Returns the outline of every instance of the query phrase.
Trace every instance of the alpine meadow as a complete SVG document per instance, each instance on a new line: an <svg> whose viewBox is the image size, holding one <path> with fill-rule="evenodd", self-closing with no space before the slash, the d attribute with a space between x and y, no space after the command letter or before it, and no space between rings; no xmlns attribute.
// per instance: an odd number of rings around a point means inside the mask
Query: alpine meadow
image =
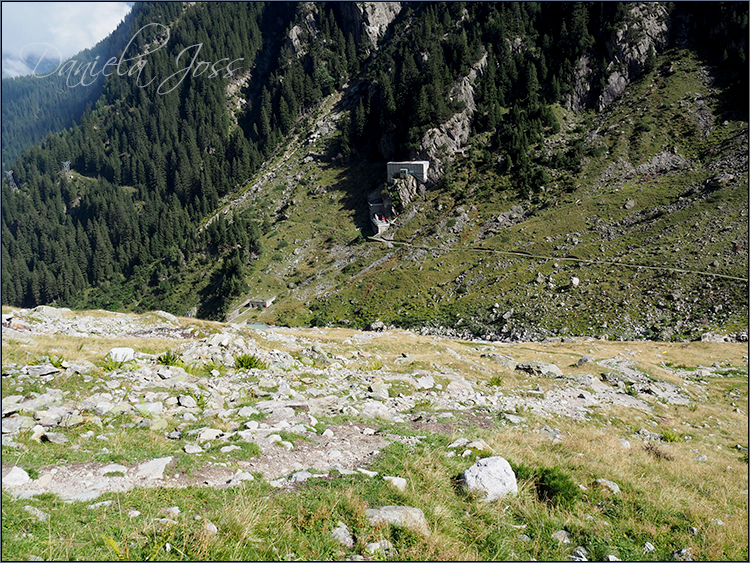
<svg viewBox="0 0 750 563"><path fill-rule="evenodd" d="M748 2L138 2L109 37L69 59L2 82L2 560L678 560L748 560L748 521Z"/></svg>

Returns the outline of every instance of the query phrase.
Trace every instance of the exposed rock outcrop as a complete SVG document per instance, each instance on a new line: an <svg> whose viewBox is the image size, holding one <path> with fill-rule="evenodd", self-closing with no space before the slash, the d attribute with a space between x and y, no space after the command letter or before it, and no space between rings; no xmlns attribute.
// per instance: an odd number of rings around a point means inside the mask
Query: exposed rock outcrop
<svg viewBox="0 0 750 563"><path fill-rule="evenodd" d="M452 161L456 153L460 153L467 142L471 131L471 125L473 116L476 111L476 106L474 98L474 83L478 75L482 73L487 61L486 53L482 58L473 65L468 75L458 80L452 89L450 95L450 100L464 103L464 108L438 127L429 129L423 136L419 150L410 156L411 160L430 160L430 167L428 171L428 181L437 182L443 175L445 167Z"/></svg>
<svg viewBox="0 0 750 563"><path fill-rule="evenodd" d="M383 192L383 198L386 205L400 212L412 202L419 197L423 197L425 193L425 187L413 176L409 175L405 178L392 180L388 185L388 189Z"/></svg>
<svg viewBox="0 0 750 563"><path fill-rule="evenodd" d="M594 106L600 110L606 107L620 96L630 82L642 75L647 66L650 55L663 51L668 44L671 25L671 19L665 6L654 3L633 3L620 25L612 33L610 39L606 42L608 65L604 72L605 84L600 93L592 90L591 85L597 83L594 66L588 54L581 57L576 67L572 93L568 96L567 107L575 112Z"/></svg>
<svg viewBox="0 0 750 563"><path fill-rule="evenodd" d="M401 11L401 2L348 2L341 5L341 9L345 30L352 33L355 40L358 44L363 34L372 46L377 49L377 44L380 38L384 36L390 24Z"/></svg>

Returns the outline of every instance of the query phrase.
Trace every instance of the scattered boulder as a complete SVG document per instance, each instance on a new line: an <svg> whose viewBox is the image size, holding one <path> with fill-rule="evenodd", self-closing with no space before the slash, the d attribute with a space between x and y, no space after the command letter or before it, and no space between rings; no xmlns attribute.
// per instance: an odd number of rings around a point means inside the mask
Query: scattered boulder
<svg viewBox="0 0 750 563"><path fill-rule="evenodd" d="M388 476L383 476L383 479L396 489L402 492L406 490L407 484L406 479L400 477Z"/></svg>
<svg viewBox="0 0 750 563"><path fill-rule="evenodd" d="M117 362L125 362L130 361L135 359L135 352L133 348L128 347L112 348L109 353L109 358Z"/></svg>
<svg viewBox="0 0 750 563"><path fill-rule="evenodd" d="M558 377L562 377L563 373L557 365L543 362L533 361L534 362L520 363L516 365L516 370L524 371L533 375L551 378Z"/></svg>
<svg viewBox="0 0 750 563"><path fill-rule="evenodd" d="M594 361L594 357L589 355L584 355L577 361L576 366L580 366L585 363L592 362Z"/></svg>
<svg viewBox="0 0 750 563"><path fill-rule="evenodd" d="M349 549L354 548L354 538L350 530L344 522L339 521L336 528L331 532L332 538L340 543L345 547Z"/></svg>
<svg viewBox="0 0 750 563"><path fill-rule="evenodd" d="M2 480L2 486L11 488L21 486L31 481L31 479L27 472L18 466L14 466L6 476Z"/></svg>
<svg viewBox="0 0 750 563"><path fill-rule="evenodd" d="M397 506L389 505L384 506L379 509L367 509L364 513L371 525L375 526L385 524L406 528L426 535L430 533L428 525L422 510L418 508L406 506Z"/></svg>
<svg viewBox="0 0 750 563"><path fill-rule="evenodd" d="M691 548L684 548L676 550L672 553L672 558L676 561L693 561Z"/></svg>
<svg viewBox="0 0 750 563"><path fill-rule="evenodd" d="M620 490L619 486L614 482L612 481L600 478L595 481L598 486L603 487L609 490L614 494L619 494Z"/></svg>
<svg viewBox="0 0 750 563"><path fill-rule="evenodd" d="M483 500L489 502L501 498L506 495L515 495L518 491L516 476L507 460L498 456L478 460L461 475L461 481L466 490L470 493L477 493L483 496Z"/></svg>

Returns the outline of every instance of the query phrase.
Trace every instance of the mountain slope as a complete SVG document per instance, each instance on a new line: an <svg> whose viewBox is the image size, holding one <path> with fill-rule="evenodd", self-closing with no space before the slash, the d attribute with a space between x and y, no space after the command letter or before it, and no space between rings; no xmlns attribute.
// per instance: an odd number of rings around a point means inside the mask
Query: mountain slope
<svg viewBox="0 0 750 563"><path fill-rule="evenodd" d="M608 334L614 337L694 338L714 327L736 330L745 326L747 254L747 128L744 122L713 123L713 111L719 100L705 67L688 52L669 53L673 73L656 69L626 91L620 100L599 114L577 114L557 107L562 131L536 147L541 159L551 159L567 147L576 147L583 157L576 172L551 168L549 186L531 198L520 197L514 186L499 174L486 136L475 136L465 157L458 156L447 182L405 207L388 239L408 243L389 248L378 242L359 243L355 232L365 222L363 196L384 180L384 166L334 167L324 155L325 144L336 145L335 138L318 140L304 152L286 156L265 169L254 199L265 208L292 176L300 179L284 198L294 206L277 215L273 230L262 242L276 251L260 259L249 279L253 290L247 296L278 296L273 308L260 312L240 307L231 318L290 323L367 325L377 320L402 326L456 326L490 338L526 338L557 334ZM338 176L364 178L372 179L358 182L359 214L351 211L352 188L336 180Z"/></svg>
<svg viewBox="0 0 750 563"><path fill-rule="evenodd" d="M163 51L149 52L143 78L169 77L185 45L201 45L200 57L243 61L236 71L210 79L189 74L142 89L133 76L114 76L106 82L103 95L79 126L32 149L14 166L20 191L3 182L3 303L25 306L47 303L142 310L160 308L179 314L294 324L392 324L455 329L490 338L526 338L557 334L607 334L613 337L688 338L711 329L734 331L747 327L747 114L737 102L747 91L746 45L747 5L728 3L713 11L697 5L645 4L426 3L352 4L194 4L159 12L162 3L152 3L148 13L170 23L170 39ZM369 241L367 195L384 184L387 159L429 159L429 184L387 188L398 213L384 243ZM692 33L699 21L709 24L709 37L729 36L724 52ZM249 299L277 296L266 311L247 310ZM59 177L59 160L71 159L71 178ZM165 37L158 34L135 45L142 51Z"/></svg>

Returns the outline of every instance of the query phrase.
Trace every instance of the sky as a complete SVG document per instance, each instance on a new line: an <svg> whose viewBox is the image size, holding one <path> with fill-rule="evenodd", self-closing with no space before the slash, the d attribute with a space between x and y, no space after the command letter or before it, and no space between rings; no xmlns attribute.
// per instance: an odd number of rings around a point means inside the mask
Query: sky
<svg viewBox="0 0 750 563"><path fill-rule="evenodd" d="M27 53L35 53L40 56L46 48L57 63L59 57L55 48L59 51L64 61L82 50L92 47L112 32L129 12L133 2L8 2L2 1L2 78L32 73L32 69L27 66L22 58L28 61ZM44 43L48 46L32 45L35 43Z"/></svg>

